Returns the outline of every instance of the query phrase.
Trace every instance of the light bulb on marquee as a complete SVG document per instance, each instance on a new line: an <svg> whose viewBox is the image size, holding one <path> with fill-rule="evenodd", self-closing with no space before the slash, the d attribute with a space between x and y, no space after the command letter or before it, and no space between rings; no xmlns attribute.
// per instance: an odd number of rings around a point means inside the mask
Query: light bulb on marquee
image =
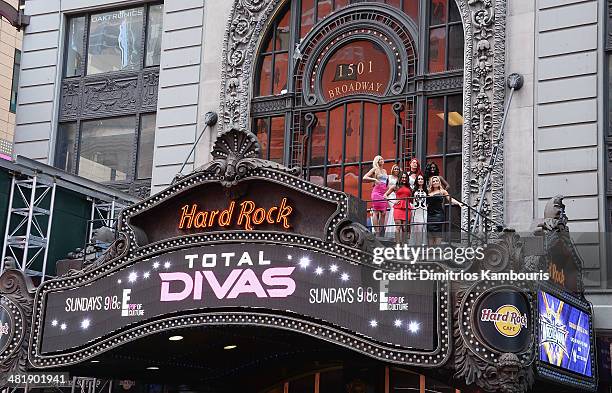
<svg viewBox="0 0 612 393"><path fill-rule="evenodd" d="M409 323L408 328L409 331L414 334L418 332L420 329L420 324L417 322L413 321Z"/></svg>
<svg viewBox="0 0 612 393"><path fill-rule="evenodd" d="M375 320L371 320L369 324L370 324L370 326L374 328L378 326L378 322Z"/></svg>
<svg viewBox="0 0 612 393"><path fill-rule="evenodd" d="M58 321L57 320L53 320L51 323L51 326L56 327L58 325Z"/></svg>
<svg viewBox="0 0 612 393"><path fill-rule="evenodd" d="M150 277L150 273L149 272L145 272L143 275L143 278L148 279Z"/></svg>
<svg viewBox="0 0 612 393"><path fill-rule="evenodd" d="M347 281L348 281L350 277L348 273L342 273L341 278L341 280L346 282Z"/></svg>
<svg viewBox="0 0 612 393"><path fill-rule="evenodd" d="M84 319L81 323L82 330L83 329L87 329L90 325L90 320L88 319Z"/></svg>
<svg viewBox="0 0 612 393"><path fill-rule="evenodd" d="M67 325L64 323L63 322L60 326L61 331L62 330L66 330L67 329Z"/></svg>
<svg viewBox="0 0 612 393"><path fill-rule="evenodd" d="M323 273L323 268L319 267L318 266L315 270L316 275L322 275Z"/></svg>
<svg viewBox="0 0 612 393"><path fill-rule="evenodd" d="M131 284L132 283L136 281L138 276L136 272L132 272L129 275L128 280Z"/></svg>
<svg viewBox="0 0 612 393"><path fill-rule="evenodd" d="M171 263L168 261L164 263L164 267L165 269L169 269L171 267Z"/></svg>
<svg viewBox="0 0 612 393"><path fill-rule="evenodd" d="M305 269L309 266L310 262L310 259L307 257L303 257L301 258L300 259L299 264L301 268Z"/></svg>
<svg viewBox="0 0 612 393"><path fill-rule="evenodd" d="M153 265L153 269L158 269L160 265L160 263L158 262L154 262Z"/></svg>
<svg viewBox="0 0 612 393"><path fill-rule="evenodd" d="M333 274L334 273L338 271L338 266L334 264L330 266L330 270Z"/></svg>
<svg viewBox="0 0 612 393"><path fill-rule="evenodd" d="M395 327L401 327L402 323L402 321L398 319L394 322Z"/></svg>

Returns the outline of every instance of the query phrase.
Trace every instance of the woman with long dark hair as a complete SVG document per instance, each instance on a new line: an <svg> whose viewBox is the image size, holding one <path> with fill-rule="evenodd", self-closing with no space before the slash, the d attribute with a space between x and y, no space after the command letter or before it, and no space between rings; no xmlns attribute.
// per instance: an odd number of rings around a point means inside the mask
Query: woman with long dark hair
<svg viewBox="0 0 612 393"><path fill-rule="evenodd" d="M438 166L434 161L430 162L426 165L424 176L425 174L425 183L428 184L432 176L437 176L440 178L442 185L446 191L448 191L450 187L449 183L441 176L440 175L440 171Z"/></svg>
<svg viewBox="0 0 612 393"><path fill-rule="evenodd" d="M410 241L412 245L425 245L427 241L427 217L428 213L427 208L427 199L428 191L424 177L422 174L417 176L416 182L412 192L412 203L410 207L412 210L412 216L410 228Z"/></svg>

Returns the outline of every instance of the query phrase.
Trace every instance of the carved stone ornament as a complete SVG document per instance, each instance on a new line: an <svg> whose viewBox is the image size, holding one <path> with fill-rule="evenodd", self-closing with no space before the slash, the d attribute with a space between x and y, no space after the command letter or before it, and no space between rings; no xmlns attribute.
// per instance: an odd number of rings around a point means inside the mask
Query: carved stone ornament
<svg viewBox="0 0 612 393"><path fill-rule="evenodd" d="M136 109L138 104L137 90L138 86L138 80L136 76L132 78L120 79L109 78L103 81L85 82L83 97L83 114L88 114L105 113L119 111L132 111Z"/></svg>
<svg viewBox="0 0 612 393"><path fill-rule="evenodd" d="M505 93L505 62L506 0L456 0L462 17L465 38L464 97L463 158L463 177L462 200L474 207L478 206L480 190L483 186L492 147L492 140L499 130L503 114ZM272 17L279 8L286 4L288 0L235 0L226 30L223 57L220 113L223 120L219 128L237 127L247 129L250 117L251 94L258 46L266 30L272 22ZM492 180L484 204L484 214L496 222L503 222L504 198L504 163L503 148L492 173ZM463 221L468 222L468 211L464 208Z"/></svg>
<svg viewBox="0 0 612 393"><path fill-rule="evenodd" d="M544 222L537 227L542 231L568 232L567 223L568 219L565 212L565 206L563 202L564 196L557 195L546 204L544 212Z"/></svg>
<svg viewBox="0 0 612 393"><path fill-rule="evenodd" d="M280 164L259 158L261 150L256 135L245 129L240 130L236 128L232 128L222 132L218 135L213 147L212 154L213 160L195 171L211 172L218 176L220 181L224 186L229 187L236 185L238 181L246 176L250 170L264 167L279 170L296 176L301 173L301 168L297 167L291 169L287 168ZM172 183L176 183L181 177L177 176Z"/></svg>
<svg viewBox="0 0 612 393"><path fill-rule="evenodd" d="M7 377L12 373L25 372L28 366L27 358L32 316L33 301L35 288L30 279L19 270L13 269L7 269L0 277L0 388L6 387Z"/></svg>
<svg viewBox="0 0 612 393"><path fill-rule="evenodd" d="M535 301L533 295L534 291L528 281L521 282L513 281L480 281L476 282L458 282L456 286L454 319L455 377L468 385L476 385L487 392L523 393L529 390L534 381L533 364L535 360L537 345L534 344L535 339L531 322L524 329L529 329L522 347L517 347L515 353L510 353L493 346L484 339L479 326L479 304L498 291L509 291L523 294L527 303L534 307ZM489 242L484 251L485 257L470 267L471 271L489 270L494 273L508 272L511 270L518 273L538 273L541 267L538 261L527 260L525 253L525 242L516 232L506 229Z"/></svg>
<svg viewBox="0 0 612 393"><path fill-rule="evenodd" d="M533 365L535 354L533 334L530 338L531 342L523 352L517 353L501 352L489 347L481 342L475 327L476 311L476 299L483 293L500 284L496 283L480 282L469 288L460 290L456 295L456 305L454 320L454 334L455 348L454 352L455 378L461 380L467 385L475 385L488 392L523 393L529 390L534 381Z"/></svg>
<svg viewBox="0 0 612 393"><path fill-rule="evenodd" d="M113 242L110 247L106 250L102 256L90 264L85 265L82 270L69 270L64 277L68 277L77 276L85 272L89 272L107 263L124 255L128 251L129 247L129 242L127 237L124 232L119 232L118 239Z"/></svg>
<svg viewBox="0 0 612 393"><path fill-rule="evenodd" d="M384 246L382 244L368 228L361 224L346 220L338 225L335 235L339 243L370 253L373 253L375 248Z"/></svg>

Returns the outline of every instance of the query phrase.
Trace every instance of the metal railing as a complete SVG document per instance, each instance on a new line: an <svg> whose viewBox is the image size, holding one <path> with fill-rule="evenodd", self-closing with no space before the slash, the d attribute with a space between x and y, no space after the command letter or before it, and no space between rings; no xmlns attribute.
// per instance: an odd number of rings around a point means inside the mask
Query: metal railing
<svg viewBox="0 0 612 393"><path fill-rule="evenodd" d="M375 200L364 200L368 205L368 219L365 225L372 230L381 241L398 243L403 244L407 243L414 246L421 245L455 244L472 245L482 245L488 243L492 231L501 231L502 226L468 205L457 201L451 197L445 198L443 203L444 219L439 221L414 222L414 215L417 210L414 203L416 199L425 199L428 206L432 196L422 197L417 198L413 196L406 198L390 198ZM389 215L393 213L393 206L400 201L405 201L407 207L402 223L397 223L395 219L389 221ZM370 205L374 202L385 202L387 206L383 223L375 222L374 217L375 211ZM468 222L462 222L462 213L463 209L467 210ZM473 224L479 221L483 224L480 229ZM450 203L449 198L458 204ZM425 216L427 217L427 208L425 208Z"/></svg>

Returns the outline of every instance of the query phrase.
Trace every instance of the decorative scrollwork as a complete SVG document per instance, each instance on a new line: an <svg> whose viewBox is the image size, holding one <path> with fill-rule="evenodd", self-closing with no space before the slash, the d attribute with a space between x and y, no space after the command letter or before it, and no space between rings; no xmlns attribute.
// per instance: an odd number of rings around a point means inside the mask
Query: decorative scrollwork
<svg viewBox="0 0 612 393"><path fill-rule="evenodd" d="M240 130L236 128L232 128L222 132L217 136L212 152L213 160L195 171L204 171L214 173L219 179L224 186L229 187L236 185L240 179L246 177L251 170L258 168L269 168L279 170L296 176L300 174L301 168L297 167L291 169L287 168L280 164L266 160L260 159L261 148L255 134L247 130ZM175 182L182 178L179 174L174 180Z"/></svg>
<svg viewBox="0 0 612 393"><path fill-rule="evenodd" d="M77 81L68 80L63 82L61 86L61 94L60 117L65 118L71 118L75 117L79 115L80 111L81 94L80 83Z"/></svg>
<svg viewBox="0 0 612 393"><path fill-rule="evenodd" d="M467 0L467 5L463 2L459 2L460 8L470 17L463 22L469 22L471 29L466 29L466 49L470 63L466 64L466 80L472 83L464 88L464 99L468 105L469 110L466 114L466 125L464 135L464 150L466 159L464 159L464 184L468 185L464 190L462 198L476 208L480 201L480 193L483 188L487 173L492 172L492 182L488 187L485 197L483 215L497 222L501 222L503 218L503 186L503 154L500 154L495 167L490 167L489 161L493 147L494 131L501 126L500 114L503 109L503 99L505 86L503 58L505 49L503 43L505 28L505 2L488 0ZM501 18L495 17L497 12Z"/></svg>
<svg viewBox="0 0 612 393"><path fill-rule="evenodd" d="M111 245L102 255L92 263L84 266L83 269L76 270L74 269L69 270L63 277L70 277L77 276L82 274L93 270L107 263L123 256L129 249L129 240L124 232L119 232L118 239L114 241Z"/></svg>
<svg viewBox="0 0 612 393"><path fill-rule="evenodd" d="M157 71L145 73L142 77L142 81L141 104L143 108L149 108L156 109L157 105L158 92L159 86L159 75Z"/></svg>
<svg viewBox="0 0 612 393"><path fill-rule="evenodd" d="M8 320L2 321L6 336L6 345L0 349L0 388L5 387L8 375L14 372L25 372L27 367L28 341L31 324L35 288L30 279L19 270L13 269L7 269L0 277L0 312L9 317Z"/></svg>
<svg viewBox="0 0 612 393"><path fill-rule="evenodd" d="M359 249L365 252L373 253L373 250L378 247L382 247L382 244L378 241L373 233L366 227L361 224L346 220L338 225L335 235L338 242L347 246Z"/></svg>
<svg viewBox="0 0 612 393"><path fill-rule="evenodd" d="M137 95L138 81L136 77L128 79L116 79L108 78L102 81L90 82L86 82L83 92L83 110L84 114L91 114L130 110L136 110L138 103Z"/></svg>
<svg viewBox="0 0 612 393"><path fill-rule="evenodd" d="M523 252L523 243L519 235L510 230L506 230L497 238L488 243L484 251L484 258L479 261L479 269L484 270L489 270L492 272L501 272L509 269L518 270L523 266L524 253Z"/></svg>

